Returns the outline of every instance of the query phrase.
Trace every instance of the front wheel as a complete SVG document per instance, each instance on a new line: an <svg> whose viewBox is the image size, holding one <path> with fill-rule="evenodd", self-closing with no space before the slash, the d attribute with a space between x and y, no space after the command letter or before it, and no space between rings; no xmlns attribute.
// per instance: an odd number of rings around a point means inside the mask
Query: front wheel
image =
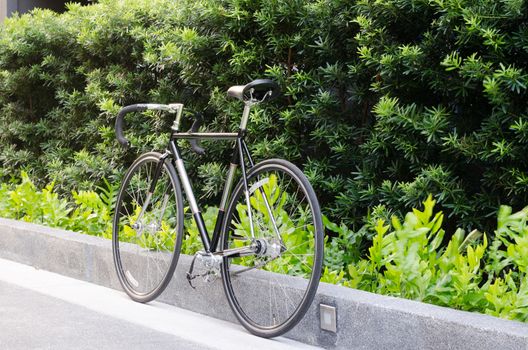
<svg viewBox="0 0 528 350"><path fill-rule="evenodd" d="M287 332L301 320L313 301L320 280L323 258L323 227L320 209L314 190L303 173L293 164L284 160L275 159L259 163L247 174L248 188L247 196L242 180L234 190L232 198L228 206L223 226L222 244L223 250L248 246L254 247L255 253L225 257L222 266L223 284L229 303L240 323L252 333L262 337L275 337Z"/></svg>
<svg viewBox="0 0 528 350"><path fill-rule="evenodd" d="M114 263L120 283L127 294L134 300L140 302L147 302L153 300L165 289L171 278L176 266L181 246L183 230L183 203L180 185L174 168L169 160L164 161L160 169L154 188L152 184L157 172L159 162L162 156L154 151L142 155L135 161L125 175L117 198L114 217L112 238Z"/></svg>

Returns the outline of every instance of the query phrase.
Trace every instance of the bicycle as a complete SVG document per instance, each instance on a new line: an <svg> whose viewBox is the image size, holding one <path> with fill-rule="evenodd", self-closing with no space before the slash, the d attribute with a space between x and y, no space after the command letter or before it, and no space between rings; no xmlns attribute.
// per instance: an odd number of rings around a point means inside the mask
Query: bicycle
<svg viewBox="0 0 528 350"><path fill-rule="evenodd" d="M199 132L201 118L196 118L189 132L180 131L183 104L137 104L123 107L118 114L115 125L117 138L121 145L128 148L129 142L123 135L123 119L127 113L153 110L176 114L165 153L150 152L140 155L129 168L124 177L117 197L114 217L112 242L114 262L119 280L125 292L135 301L148 302L160 295L171 279L177 263L182 243L184 212L182 186L198 230L204 248L193 257L187 277L192 288L197 276L210 283L221 276L223 285L229 304L238 320L249 332L262 337L275 337L288 331L300 321L312 303L320 280L323 257L323 227L320 209L314 190L300 169L285 159L269 159L255 165L245 141L246 128L252 106L270 100L279 94L279 86L269 79L257 79L248 84L229 88L228 95L245 102L239 130L231 133ZM189 139L193 152L205 154L197 140L201 139L234 141L233 151L212 236L207 231L177 144L180 139ZM236 173L239 166L241 175L237 185L233 187Z"/></svg>

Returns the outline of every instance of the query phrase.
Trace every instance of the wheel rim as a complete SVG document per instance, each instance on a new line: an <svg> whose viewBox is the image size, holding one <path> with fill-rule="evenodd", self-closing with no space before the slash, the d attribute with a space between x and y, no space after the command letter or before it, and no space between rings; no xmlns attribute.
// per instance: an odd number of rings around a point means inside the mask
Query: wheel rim
<svg viewBox="0 0 528 350"><path fill-rule="evenodd" d="M250 240L261 250L255 256L239 257L226 260L224 275L226 287L232 296L232 304L239 311L239 316L252 327L264 331L274 331L294 325L303 314L311 302L320 274L321 259L317 256L320 245L317 230L321 230L313 196L309 195L309 190L299 177L287 168L276 166L262 168L248 178L251 205L255 239L252 241L250 223L243 188L239 187L234 196L234 202L229 206L224 248L231 248L247 245ZM269 210L275 215L270 217Z"/></svg>
<svg viewBox="0 0 528 350"><path fill-rule="evenodd" d="M117 268L122 285L128 293L138 297L144 297L152 294L163 288L168 276L174 269L173 259L178 237L178 207L174 181L170 175L167 166L163 166L160 176L152 194L148 206L143 209L147 201L149 187L157 166L158 157L150 157L136 164L127 175L123 182L123 186L117 204L114 231L114 248Z"/></svg>

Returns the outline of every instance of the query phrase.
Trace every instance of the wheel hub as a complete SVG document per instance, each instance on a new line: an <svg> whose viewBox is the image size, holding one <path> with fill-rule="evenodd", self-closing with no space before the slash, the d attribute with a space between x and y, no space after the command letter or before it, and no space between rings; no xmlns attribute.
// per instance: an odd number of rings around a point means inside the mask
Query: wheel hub
<svg viewBox="0 0 528 350"><path fill-rule="evenodd" d="M151 235L155 235L160 229L161 228L159 224L155 222L151 222L146 224L143 224L143 223L139 221L131 225L131 227L136 233L136 237L140 237L144 232Z"/></svg>
<svg viewBox="0 0 528 350"><path fill-rule="evenodd" d="M161 226L154 222L151 222L145 226L145 229L148 233L153 234L157 233L159 231L160 227Z"/></svg>
<svg viewBox="0 0 528 350"><path fill-rule="evenodd" d="M267 256L271 258L276 258L280 256L282 252L282 246L280 243L280 241L275 238L265 238L263 239L259 239L255 241L256 247L256 254L259 256Z"/></svg>

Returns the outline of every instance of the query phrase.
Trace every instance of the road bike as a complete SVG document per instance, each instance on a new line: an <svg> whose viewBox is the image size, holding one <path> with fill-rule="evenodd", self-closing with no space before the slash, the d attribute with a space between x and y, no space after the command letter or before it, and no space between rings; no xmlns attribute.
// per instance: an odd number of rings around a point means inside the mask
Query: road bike
<svg viewBox="0 0 528 350"><path fill-rule="evenodd" d="M123 119L126 114L150 110L170 113L175 116L165 153L150 152L140 155L129 168L123 178L117 198L114 217L112 242L114 262L119 280L126 293L135 301L147 303L161 294L171 279L178 261L184 233L184 194L196 224L203 247L193 258L186 278L192 287L198 281L211 282L221 277L229 304L240 323L253 334L263 337L275 337L288 331L300 321L312 303L320 280L323 258L323 226L320 208L315 192L306 177L299 168L288 161L280 159L270 159L254 164L245 139L252 106L275 98L279 93L279 87L273 80L257 79L248 84L229 88L228 95L245 102L239 129L235 132L199 132L201 118L197 118L188 132L180 131L183 104L136 104L121 108L116 120L116 135L120 144L127 148L130 144L123 134ZM208 232L183 162L177 140L188 139L193 151L201 155L205 152L198 141L203 139L232 141L234 146L212 236Z"/></svg>

